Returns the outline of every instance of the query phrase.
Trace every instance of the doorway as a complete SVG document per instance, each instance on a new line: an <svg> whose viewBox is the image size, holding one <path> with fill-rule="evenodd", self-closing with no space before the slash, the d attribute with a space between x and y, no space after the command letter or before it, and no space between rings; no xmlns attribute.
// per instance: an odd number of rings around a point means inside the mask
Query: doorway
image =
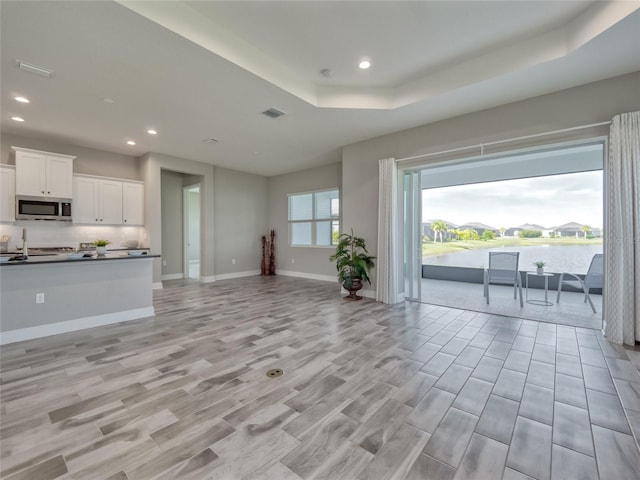
<svg viewBox="0 0 640 480"><path fill-rule="evenodd" d="M183 216L184 222L184 266L185 278L200 279L200 184L194 184L183 187L183 198L184 212Z"/></svg>
<svg viewBox="0 0 640 480"><path fill-rule="evenodd" d="M405 172L405 272L407 276L406 297L427 303L522 318L599 329L602 323L602 290L596 288L590 295L596 305L594 313L584 301L584 294L563 285L562 304L556 298L560 279L569 274L584 277L594 256L603 252L603 177L604 143L600 140L571 143L503 153L493 157L468 159L421 166ZM492 285L492 300L490 306L483 294L483 274L488 265L489 252L518 252L520 257L519 269L523 292L535 300L526 301L523 309L513 295L513 288ZM537 281L534 264L545 263L549 283Z"/></svg>

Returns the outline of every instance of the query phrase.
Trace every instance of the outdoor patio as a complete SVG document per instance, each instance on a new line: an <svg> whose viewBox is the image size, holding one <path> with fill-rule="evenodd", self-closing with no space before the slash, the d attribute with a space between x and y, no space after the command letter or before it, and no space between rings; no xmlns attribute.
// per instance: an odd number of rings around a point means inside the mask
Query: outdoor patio
<svg viewBox="0 0 640 480"><path fill-rule="evenodd" d="M494 285L490 285L490 299L491 303L487 306L483 291L483 284L427 279L422 278L422 292L421 301L426 303L487 313L552 323L598 329L602 328L602 295L596 294L590 294L597 312L593 313L588 303L583 303L584 294L562 291L560 304L556 303L557 290L548 290L548 301L554 303L550 306L543 306L525 302L524 307L520 307L519 299L513 299L513 287ZM544 300L544 290L538 289L529 289L529 300ZM523 286L522 292L524 301L526 298L526 290Z"/></svg>

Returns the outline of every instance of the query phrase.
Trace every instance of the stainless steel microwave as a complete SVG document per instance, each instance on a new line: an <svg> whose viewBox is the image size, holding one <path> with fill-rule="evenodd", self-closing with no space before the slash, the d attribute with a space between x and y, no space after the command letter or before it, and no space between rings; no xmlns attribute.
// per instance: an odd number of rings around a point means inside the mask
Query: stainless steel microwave
<svg viewBox="0 0 640 480"><path fill-rule="evenodd" d="M28 196L16 196L16 220L47 220L68 221L72 221L71 212L71 201L68 199L57 199Z"/></svg>

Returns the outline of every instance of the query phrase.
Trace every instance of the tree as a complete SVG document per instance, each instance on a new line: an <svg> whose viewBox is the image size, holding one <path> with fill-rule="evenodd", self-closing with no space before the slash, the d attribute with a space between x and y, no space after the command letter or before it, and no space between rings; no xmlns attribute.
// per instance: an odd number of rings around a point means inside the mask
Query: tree
<svg viewBox="0 0 640 480"><path fill-rule="evenodd" d="M481 239L486 241L487 240L491 240L495 239L496 236L494 232L490 230L485 230L482 234Z"/></svg>
<svg viewBox="0 0 640 480"><path fill-rule="evenodd" d="M432 223L431 228L433 230L434 234L434 243L436 243L438 235L440 236L441 243L443 243L443 232L447 231L448 227L447 223L442 220L437 220Z"/></svg>
<svg viewBox="0 0 640 480"><path fill-rule="evenodd" d="M504 227L500 227L500 233L501 237L504 237L505 231L506 233L506 228Z"/></svg>
<svg viewBox="0 0 640 480"><path fill-rule="evenodd" d="M518 232L519 239L520 238L538 238L542 237L542 231L538 230L522 230Z"/></svg>
<svg viewBox="0 0 640 480"><path fill-rule="evenodd" d="M480 238L479 234L478 233L475 229L466 229L460 232L460 238L463 240L479 240Z"/></svg>
<svg viewBox="0 0 640 480"><path fill-rule="evenodd" d="M582 225L580 229L584 234L584 238L586 239L587 238L587 234L591 232L592 231L592 227L589 227L591 226L584 224L586 225Z"/></svg>

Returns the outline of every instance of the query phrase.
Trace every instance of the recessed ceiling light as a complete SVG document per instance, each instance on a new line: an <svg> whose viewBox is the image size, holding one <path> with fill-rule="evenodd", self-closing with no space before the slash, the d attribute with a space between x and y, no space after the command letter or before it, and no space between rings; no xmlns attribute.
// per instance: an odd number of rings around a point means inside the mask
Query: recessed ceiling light
<svg viewBox="0 0 640 480"><path fill-rule="evenodd" d="M136 144L136 142L131 140L130 140L126 142L128 145L135 146Z"/></svg>
<svg viewBox="0 0 640 480"><path fill-rule="evenodd" d="M116 102L113 99L109 98L104 98L103 101L108 104L113 104Z"/></svg>
<svg viewBox="0 0 640 480"><path fill-rule="evenodd" d="M30 103L29 99L28 99L25 97L19 96L14 97L14 99L21 103Z"/></svg>
<svg viewBox="0 0 640 480"><path fill-rule="evenodd" d="M147 133L151 135L157 135L158 132L154 129L150 129L146 131L148 132Z"/></svg>
<svg viewBox="0 0 640 480"><path fill-rule="evenodd" d="M18 116L14 116L13 118L12 116L12 120L16 121L17 122L24 122L24 119L23 118Z"/></svg>
<svg viewBox="0 0 640 480"><path fill-rule="evenodd" d="M362 60L358 65L360 69L366 69L370 68L371 64L372 63L368 60Z"/></svg>

